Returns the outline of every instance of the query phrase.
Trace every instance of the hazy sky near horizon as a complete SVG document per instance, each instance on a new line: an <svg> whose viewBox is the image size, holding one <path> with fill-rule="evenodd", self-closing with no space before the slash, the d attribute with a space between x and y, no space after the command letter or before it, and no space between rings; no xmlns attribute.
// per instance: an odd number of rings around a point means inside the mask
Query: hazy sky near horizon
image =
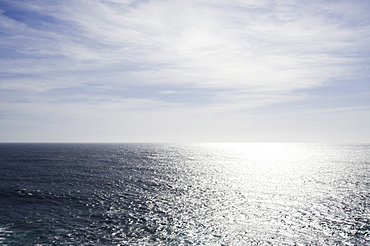
<svg viewBox="0 0 370 246"><path fill-rule="evenodd" d="M16 141L47 142L123 142L236 141L313 142L370 142L370 0L315 0L311 1L235 0L69 0L61 1L51 0L0 0L0 142Z"/></svg>

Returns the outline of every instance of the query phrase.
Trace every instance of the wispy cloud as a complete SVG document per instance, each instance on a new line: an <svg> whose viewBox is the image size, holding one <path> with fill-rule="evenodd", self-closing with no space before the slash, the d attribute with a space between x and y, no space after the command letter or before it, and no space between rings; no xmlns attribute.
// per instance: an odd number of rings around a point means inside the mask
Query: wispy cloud
<svg viewBox="0 0 370 246"><path fill-rule="evenodd" d="M3 54L0 60L2 100L2 108L18 108L20 96L29 103L27 107L57 102L66 105L79 101L78 107L86 108L93 104L96 114L102 114L107 107L124 111L129 108L153 110L198 110L204 114L233 113L246 109L253 109L279 103L291 102L309 98L305 90L334 84L336 80L364 76L362 70L369 53L370 33L369 3L365 1L312 1L308 3L297 1L226 1L222 0L212 1L136 1L132 0L50 1L6 1L0 5L0 29L1 33L0 46ZM173 98L178 94L179 100Z"/></svg>

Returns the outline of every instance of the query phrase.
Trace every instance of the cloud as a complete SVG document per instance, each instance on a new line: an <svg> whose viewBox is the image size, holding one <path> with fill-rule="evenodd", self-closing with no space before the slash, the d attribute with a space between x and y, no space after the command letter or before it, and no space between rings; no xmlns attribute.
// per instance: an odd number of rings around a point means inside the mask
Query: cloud
<svg viewBox="0 0 370 246"><path fill-rule="evenodd" d="M183 83L199 86L234 87L261 87L279 88L289 85L287 90L303 87L316 86L332 76L340 65L344 69L352 59L342 55L345 51L349 53L358 45L353 45L364 37L361 30L350 27L344 28L330 19L327 14L319 13L325 10L326 4L314 4L320 10L300 9L303 5L267 4L262 1L258 4L226 3L219 1L211 4L203 1L141 1L134 5L132 1L66 1L62 6L53 4L45 5L38 4L39 11L50 11L54 18L75 25L74 29L62 35L55 29L44 32L35 41L33 36L38 36L41 31L28 28L23 33L32 33L23 39L32 47L35 55L53 54L64 57L66 62L83 67L83 61L100 63L99 69L104 71L107 66L115 66L119 71L120 65L124 69L128 66L136 67L138 63L144 68L140 71L123 71L120 76L128 74L151 83ZM17 50L27 55L27 50ZM35 9L26 4L25 8ZM25 26L22 22L17 26Z"/></svg>
<svg viewBox="0 0 370 246"><path fill-rule="evenodd" d="M0 85L2 111L23 113L31 111L41 105L49 110L36 113L41 117L56 108L64 115L74 111L76 117L83 112L111 118L117 113L132 110L141 110L149 112L161 112L169 117L176 111L189 116L205 114L212 118L222 114L230 115L273 105L307 100L310 96L305 91L323 86L333 86L338 79L344 80L364 77L363 68L369 53L370 34L369 3L362 1L313 1L309 4L298 1L241 1L237 0L227 1L134 0L48 1L38 0L34 1L13 1L0 6L0 28L2 35L0 45L3 55L0 61L2 75Z"/></svg>

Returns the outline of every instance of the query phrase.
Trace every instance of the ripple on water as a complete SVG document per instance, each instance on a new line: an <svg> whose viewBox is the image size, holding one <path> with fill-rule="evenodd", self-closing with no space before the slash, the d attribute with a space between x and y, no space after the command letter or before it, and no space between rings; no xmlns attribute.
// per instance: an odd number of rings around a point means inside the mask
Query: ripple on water
<svg viewBox="0 0 370 246"><path fill-rule="evenodd" d="M369 178L369 146L353 146L261 144L207 145L154 145L28 145L17 152L1 153L4 159L0 159L3 170L0 195L4 205L0 207L4 226L0 230L0 244L9 245L23 244L90 245L264 245L365 245L370 243Z"/></svg>

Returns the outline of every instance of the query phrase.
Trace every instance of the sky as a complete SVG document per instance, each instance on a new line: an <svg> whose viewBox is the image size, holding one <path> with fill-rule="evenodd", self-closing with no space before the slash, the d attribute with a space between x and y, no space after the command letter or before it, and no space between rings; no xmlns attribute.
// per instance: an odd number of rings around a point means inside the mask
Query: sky
<svg viewBox="0 0 370 246"><path fill-rule="evenodd" d="M279 0L66 0L0 0L0 142L307 142L370 143L370 0L313 0L309 1Z"/></svg>

